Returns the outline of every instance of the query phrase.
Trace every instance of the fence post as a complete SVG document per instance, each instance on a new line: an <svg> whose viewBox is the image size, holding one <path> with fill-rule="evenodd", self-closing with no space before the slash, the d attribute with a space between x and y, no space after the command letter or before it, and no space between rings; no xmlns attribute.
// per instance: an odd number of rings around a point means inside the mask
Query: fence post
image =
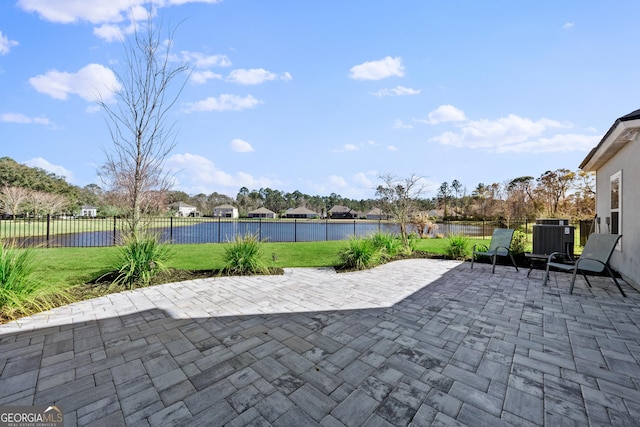
<svg viewBox="0 0 640 427"><path fill-rule="evenodd" d="M170 225L169 242L172 243L173 241L173 216L171 216L170 219Z"/></svg>
<svg viewBox="0 0 640 427"><path fill-rule="evenodd" d="M326 218L325 221L325 241L328 241L328 218Z"/></svg>
<svg viewBox="0 0 640 427"><path fill-rule="evenodd" d="M262 241L261 234L262 218L259 218L259 222L258 239L260 241Z"/></svg>
<svg viewBox="0 0 640 427"><path fill-rule="evenodd" d="M297 219L294 219L294 242L297 242Z"/></svg>
<svg viewBox="0 0 640 427"><path fill-rule="evenodd" d="M50 222L51 218L50 214L47 214L46 233L46 244L47 248L49 247L50 237Z"/></svg>
<svg viewBox="0 0 640 427"><path fill-rule="evenodd" d="M485 218L483 218L482 223L482 239L484 239L486 235L485 224Z"/></svg>
<svg viewBox="0 0 640 427"><path fill-rule="evenodd" d="M114 214L113 221L113 246L116 246L116 236L117 222L117 218Z"/></svg>
<svg viewBox="0 0 640 427"><path fill-rule="evenodd" d="M218 220L218 243L222 242L221 241L221 236L220 238L221 230L221 218L219 215Z"/></svg>

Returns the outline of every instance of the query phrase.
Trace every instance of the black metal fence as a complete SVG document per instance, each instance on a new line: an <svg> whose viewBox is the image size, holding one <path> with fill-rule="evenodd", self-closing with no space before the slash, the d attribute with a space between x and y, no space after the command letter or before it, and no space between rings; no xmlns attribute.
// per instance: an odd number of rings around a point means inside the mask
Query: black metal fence
<svg viewBox="0 0 640 427"><path fill-rule="evenodd" d="M255 235L263 242L298 242L343 240L354 236L358 237L377 232L399 233L398 225L390 221L376 220L258 219L199 218L181 217L159 217L150 219L150 228L159 234L163 241L176 244L221 243L233 240L236 236ZM118 244L121 232L125 225L124 221L118 218L56 218L47 217L39 219L0 220L0 239L25 247L88 247L111 246ZM521 220L508 222L502 221L439 221L430 232L431 236L461 234L475 238L490 237L495 228L516 228L531 234L534 221Z"/></svg>

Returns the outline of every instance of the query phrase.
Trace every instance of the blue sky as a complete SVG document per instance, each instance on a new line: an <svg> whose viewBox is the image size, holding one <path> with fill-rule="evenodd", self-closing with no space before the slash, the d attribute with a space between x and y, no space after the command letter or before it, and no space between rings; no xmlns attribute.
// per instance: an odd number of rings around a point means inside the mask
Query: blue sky
<svg viewBox="0 0 640 427"><path fill-rule="evenodd" d="M639 1L431 1L337 0L315 1L285 0L92 0L13 0L0 2L0 155L65 176L74 185L100 184L96 172L111 144L104 113L93 102L97 91L109 101L108 88L123 65L122 37L130 33L135 19L147 20L144 9L151 7L165 30L175 29L172 52L176 60L190 65L192 74L169 119L177 128L177 145L165 165L176 174L176 189L192 194L218 192L235 196L241 186L324 195L334 193L353 198L373 198L381 174L422 176L430 197L440 183L457 179L471 192L480 181L487 184L561 168L575 169L617 118L640 107L640 56L637 52Z"/></svg>

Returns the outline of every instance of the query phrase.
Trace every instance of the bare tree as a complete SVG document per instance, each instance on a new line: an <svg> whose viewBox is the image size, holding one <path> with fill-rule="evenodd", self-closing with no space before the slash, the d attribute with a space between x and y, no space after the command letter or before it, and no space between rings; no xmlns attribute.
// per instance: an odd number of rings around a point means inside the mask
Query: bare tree
<svg viewBox="0 0 640 427"><path fill-rule="evenodd" d="M142 227L142 216L158 201L158 194L166 193L171 187L171 178L163 169L164 161L175 146L173 124L167 124L168 112L175 104L185 84L186 78L176 91L171 92L172 84L187 69L187 65L174 65L170 60L170 48L174 33L169 33L166 45L162 42L149 14L146 27L125 42L125 70L117 75L121 87L113 89L118 103L114 108L101 98L99 104L106 113L113 146L111 151L106 151L106 163L99 169L99 176L112 191L121 194L130 232L135 236Z"/></svg>
<svg viewBox="0 0 640 427"><path fill-rule="evenodd" d="M36 191L30 190L28 197L28 204L32 211L33 217L36 218L43 212L43 207L48 193L41 191Z"/></svg>
<svg viewBox="0 0 640 427"><path fill-rule="evenodd" d="M391 219L399 224L400 228L400 232L404 247L408 248L408 226L412 215L417 206L417 199L421 196L424 191L424 186L422 182L422 178L413 174L407 178L403 179L387 174L379 177L383 182L376 188L376 196L380 198L381 208Z"/></svg>
<svg viewBox="0 0 640 427"><path fill-rule="evenodd" d="M30 192L27 188L12 186L5 186L0 189L0 210L12 215L13 219L15 219L21 208L27 199Z"/></svg>
<svg viewBox="0 0 640 427"><path fill-rule="evenodd" d="M43 192L41 195L41 199L40 203L42 212L49 215L53 215L57 213L61 213L64 208L68 205L68 200L65 196L58 194L51 193L47 193Z"/></svg>

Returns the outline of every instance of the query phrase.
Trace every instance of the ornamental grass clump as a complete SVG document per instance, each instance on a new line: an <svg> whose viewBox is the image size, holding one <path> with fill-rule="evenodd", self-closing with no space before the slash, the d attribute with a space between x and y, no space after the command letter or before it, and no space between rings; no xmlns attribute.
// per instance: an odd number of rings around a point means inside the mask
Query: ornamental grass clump
<svg viewBox="0 0 640 427"><path fill-rule="evenodd" d="M380 264L383 257L380 250L375 247L371 239L351 237L346 246L338 253L342 262L343 268L351 270L360 270L367 269Z"/></svg>
<svg viewBox="0 0 640 427"><path fill-rule="evenodd" d="M167 263L172 255L172 250L169 245L160 242L159 236L148 232L138 232L124 237L122 243L119 247L113 264L117 273L112 285L121 286L131 290L134 286L145 286L149 285L154 277L160 273L168 270Z"/></svg>
<svg viewBox="0 0 640 427"><path fill-rule="evenodd" d="M36 266L33 249L23 249L0 242L0 316L9 319L14 319L31 313L44 311L72 301L71 295L59 286L47 284L43 276L36 273Z"/></svg>
<svg viewBox="0 0 640 427"><path fill-rule="evenodd" d="M249 233L243 236L237 235L233 241L226 247L223 258L224 262L224 266L223 270L225 274L236 275L268 274L270 271L268 266L265 261L260 242L257 236Z"/></svg>
<svg viewBox="0 0 640 427"><path fill-rule="evenodd" d="M458 260L463 260L467 258L469 254L468 243L469 245L469 238L461 234L454 234L456 235L451 235L447 238L446 251L446 256L451 259Z"/></svg>
<svg viewBox="0 0 640 427"><path fill-rule="evenodd" d="M397 236L390 233L375 233L368 237L367 240L370 240L373 247L381 252L381 258L391 258L402 252L403 248L402 240Z"/></svg>

